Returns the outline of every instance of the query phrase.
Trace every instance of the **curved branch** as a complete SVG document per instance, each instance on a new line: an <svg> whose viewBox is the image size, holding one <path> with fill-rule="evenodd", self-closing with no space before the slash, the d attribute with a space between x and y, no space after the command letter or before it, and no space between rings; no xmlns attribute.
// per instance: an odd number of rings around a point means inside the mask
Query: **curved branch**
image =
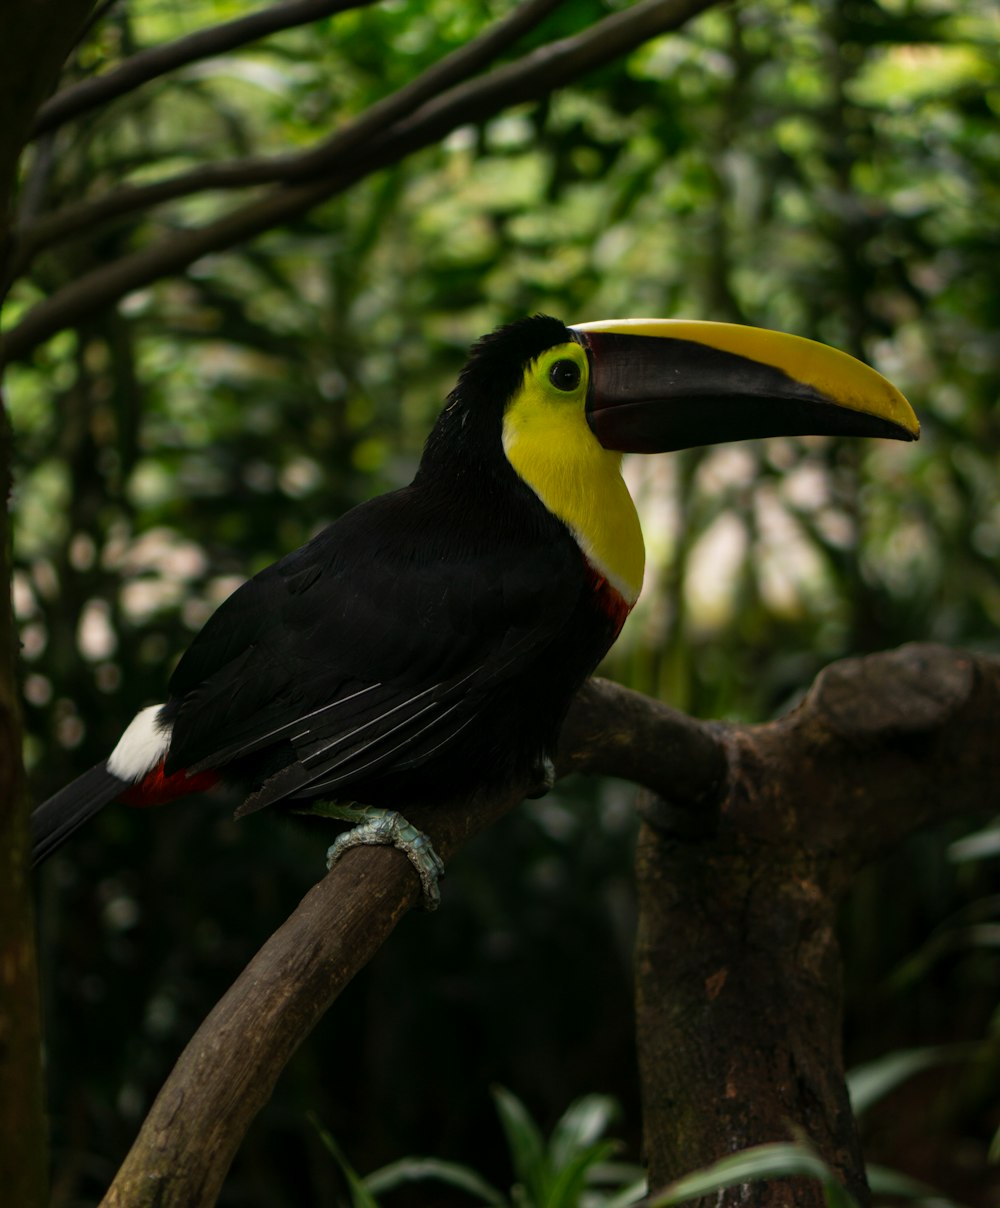
<svg viewBox="0 0 1000 1208"><path fill-rule="evenodd" d="M274 33L300 26L339 12L370 5L375 0L289 0L226 23L201 30L168 43L137 52L114 69L61 90L40 107L31 131L30 138L35 138L90 110L125 94L150 81L194 62L225 53Z"/></svg>
<svg viewBox="0 0 1000 1208"><path fill-rule="evenodd" d="M106 1208L178 1208L215 1202L235 1152L255 1115L269 1098L278 1077L296 1049L350 980L372 957L410 907L419 904L422 891L407 859L392 847L352 848L306 896L283 926L272 935L194 1035L159 1094L136 1141L102 1203ZM433 842L442 858L449 859L465 841L519 802L524 785L485 801L442 804ZM410 819L423 826L426 821L413 811Z"/></svg>
<svg viewBox="0 0 1000 1208"><path fill-rule="evenodd" d="M683 1122L682 1166L690 1169L712 1145L695 1131L703 1117L745 1112L730 1121L726 1152L769 1128L784 1136L787 1118L805 1121L826 1155L863 1187L860 1157L849 1123L838 1118L839 1145L831 1137L823 1079L840 1075L836 995L824 965L833 900L816 888L828 866L855 866L853 817L861 834L861 855L879 850L873 825L880 816L893 843L913 829L954 816L989 811L1000 768L995 732L1000 711L1000 659L958 654L939 647L909 647L897 652L833 665L798 710L775 724L740 726L696 721L616 685L594 680L580 692L564 731L561 768L611 771L672 789L676 805L719 819L713 841L686 842L675 834L647 834L640 876L655 878L657 917L645 931L640 951L640 1036L647 1057L662 1068L690 1054L687 1082L658 1097L646 1088L647 1136L654 1186L671 1175L672 1139ZM370 958L421 892L405 858L391 848L350 850L267 942L195 1035L162 1089L104 1203L115 1208L213 1202L240 1141L288 1059L357 970ZM447 861L470 838L516 805L524 785L412 814ZM830 1028L801 1082L775 1080L786 1048L804 1062L798 1034L804 1022ZM690 1044L679 1055L677 1034L663 1032L660 996L675 1004L680 983L687 998L673 1021ZM752 1044L753 994L768 996L769 1048ZM734 966L719 965L719 947L703 943L705 926L720 926L738 950ZM742 915L759 910L763 918L749 943L724 908L730 898ZM858 814L859 789L874 781L881 795ZM844 710L846 682L864 690L854 710ZM773 1002L791 977L797 996ZM796 961L789 967L769 963L788 949ZM760 900L749 905L748 876L760 890ZM899 704L915 694L920 701L915 714ZM665 843L672 855L650 852L649 843ZM667 960L660 948L666 934L672 947ZM810 909L825 928L812 932ZM768 1201L808 1205L810 1198ZM771 1120L775 1098L785 1114Z"/></svg>
<svg viewBox="0 0 1000 1208"><path fill-rule="evenodd" d="M249 158L223 164L207 164L146 185L123 186L100 198L78 202L20 227L14 232L17 243L16 273L21 271L40 250L108 221L206 190L232 189L299 180L336 169L351 149L383 132L396 120L412 112L430 98L454 86L479 71L553 11L564 0L526 0L514 12L422 73L419 77L376 103L345 127L313 147L299 153Z"/></svg>
<svg viewBox="0 0 1000 1208"><path fill-rule="evenodd" d="M627 779L647 789L658 798L660 821L671 819L678 829L702 833L713 830L728 768L724 727L720 723L699 721L660 702L608 680L592 678L578 694L562 733L557 771L561 776L572 773L597 774Z"/></svg>
<svg viewBox="0 0 1000 1208"><path fill-rule="evenodd" d="M309 184L278 188L203 227L181 232L81 277L32 309L5 337L4 359L20 359L43 341L83 317L164 276L181 271L203 255L224 250L303 213L375 171L437 141L459 126L489 118L509 105L542 98L585 73L611 61L654 36L674 29L720 0L644 0L640 4L606 18L583 33L545 46L522 59L453 89L426 104L370 142L363 155L350 155L351 164L334 169L329 162L322 165L328 174Z"/></svg>

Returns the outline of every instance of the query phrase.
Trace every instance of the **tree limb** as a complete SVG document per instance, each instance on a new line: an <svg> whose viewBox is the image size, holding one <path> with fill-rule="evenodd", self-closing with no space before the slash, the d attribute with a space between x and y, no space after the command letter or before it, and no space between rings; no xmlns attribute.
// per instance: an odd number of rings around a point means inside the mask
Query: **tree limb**
<svg viewBox="0 0 1000 1208"><path fill-rule="evenodd" d="M196 1032L156 1099L138 1137L102 1203L109 1208L173 1208L214 1204L233 1157L250 1123L267 1100L290 1057L351 979L372 957L410 907L421 903L421 888L406 857L391 847L352 848L309 893L282 927L272 935ZM434 830L435 847L446 862L471 837L519 803L526 785L477 802L443 803ZM409 819L422 826L427 818L413 810Z"/></svg>
<svg viewBox="0 0 1000 1208"><path fill-rule="evenodd" d="M555 89L616 58L654 36L677 28L719 0L644 0L640 4L609 16L579 35L548 44L520 60L444 93L371 140L362 154L347 155L348 164L323 162L324 175L311 183L279 187L204 226L172 234L153 245L84 275L36 306L6 336L6 358L19 359L61 329L164 276L180 272L205 254L228 249L302 213L339 193L371 173L437 141L459 126L489 118L507 106L548 96Z"/></svg>
<svg viewBox="0 0 1000 1208"><path fill-rule="evenodd" d="M611 771L672 792L674 808L710 818L711 837L645 824L639 864L643 904L637 965L647 1144L653 1185L741 1146L787 1137L788 1121L801 1123L855 1192L865 1195L863 1168L844 1088L839 1045L839 981L832 918L837 898L858 864L921 826L990 809L1000 764L995 735L1000 709L1000 660L923 646L836 664L823 673L801 707L778 722L754 727L700 722L617 686L594 680L580 692L564 731L561 770ZM118 1208L213 1203L239 1143L288 1059L357 970L370 958L420 893L406 859L390 848L353 849L310 893L262 949L200 1028L162 1089L104 1203ZM517 805L523 785L413 814L448 861L470 837ZM818 1205L810 1187L790 1184L767 1204Z"/></svg>
<svg viewBox="0 0 1000 1208"><path fill-rule="evenodd" d="M40 107L30 133L33 139L90 110L117 98L159 77L195 62L226 53L274 33L310 23L332 14L370 5L375 0L289 0L233 20L136 53L110 71L69 86L57 93Z"/></svg>
<svg viewBox="0 0 1000 1208"><path fill-rule="evenodd" d="M39 251L116 218L206 190L231 189L298 180L331 171L346 160L347 152L372 138L434 96L454 86L480 70L541 21L565 0L525 0L512 14L451 53L392 94L373 104L359 117L316 145L301 152L270 156L254 156L223 164L206 164L150 184L125 186L98 198L75 203L23 225L16 230L17 250L16 271L20 273Z"/></svg>

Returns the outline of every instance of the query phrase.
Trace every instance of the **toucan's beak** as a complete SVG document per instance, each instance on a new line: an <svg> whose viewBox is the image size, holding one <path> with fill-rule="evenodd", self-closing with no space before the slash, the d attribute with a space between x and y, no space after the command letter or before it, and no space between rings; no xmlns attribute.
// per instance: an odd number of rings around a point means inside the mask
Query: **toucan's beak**
<svg viewBox="0 0 1000 1208"><path fill-rule="evenodd" d="M590 374L586 412L589 425L603 446L617 451L655 453L749 438L782 435L847 435L916 440L920 425L909 403L894 386L874 370L845 353L801 337L734 324L677 320L632 319L584 323L570 328L589 356Z"/></svg>

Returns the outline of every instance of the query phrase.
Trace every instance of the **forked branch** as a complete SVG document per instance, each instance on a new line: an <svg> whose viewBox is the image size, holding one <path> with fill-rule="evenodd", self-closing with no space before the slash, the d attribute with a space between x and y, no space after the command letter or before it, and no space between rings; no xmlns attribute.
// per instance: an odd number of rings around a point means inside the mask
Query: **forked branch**
<svg viewBox="0 0 1000 1208"><path fill-rule="evenodd" d="M828 667L798 710L775 723L750 727L699 722L617 685L594 680L578 695L564 733L560 771L608 772L640 782L670 799L645 827L640 858L639 1024L650 1169L654 1187L685 1169L743 1146L787 1137L788 1121L801 1123L853 1190L864 1196L863 1168L845 1092L839 1047L839 975L831 924L835 903L855 870L920 826L990 809L1000 764L995 735L1000 712L1000 660L921 645ZM311 892L265 945L204 1023L167 1080L104 1203L117 1206L211 1204L253 1115L269 1097L283 1066L350 979L371 958L421 892L405 858L390 848L352 850ZM473 836L518 804L524 785L452 803L413 816L448 861ZM789 1198L767 1204L812 1205L812 1189L790 1186Z"/></svg>

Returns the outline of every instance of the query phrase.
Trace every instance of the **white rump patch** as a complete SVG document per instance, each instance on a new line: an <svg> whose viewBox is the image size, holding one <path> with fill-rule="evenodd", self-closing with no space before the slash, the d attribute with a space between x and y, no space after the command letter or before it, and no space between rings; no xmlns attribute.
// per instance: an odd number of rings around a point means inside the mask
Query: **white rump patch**
<svg viewBox="0 0 1000 1208"><path fill-rule="evenodd" d="M172 727L159 725L158 718L163 706L157 705L141 710L126 729L107 762L108 771L125 781L138 782L163 758L169 746Z"/></svg>

